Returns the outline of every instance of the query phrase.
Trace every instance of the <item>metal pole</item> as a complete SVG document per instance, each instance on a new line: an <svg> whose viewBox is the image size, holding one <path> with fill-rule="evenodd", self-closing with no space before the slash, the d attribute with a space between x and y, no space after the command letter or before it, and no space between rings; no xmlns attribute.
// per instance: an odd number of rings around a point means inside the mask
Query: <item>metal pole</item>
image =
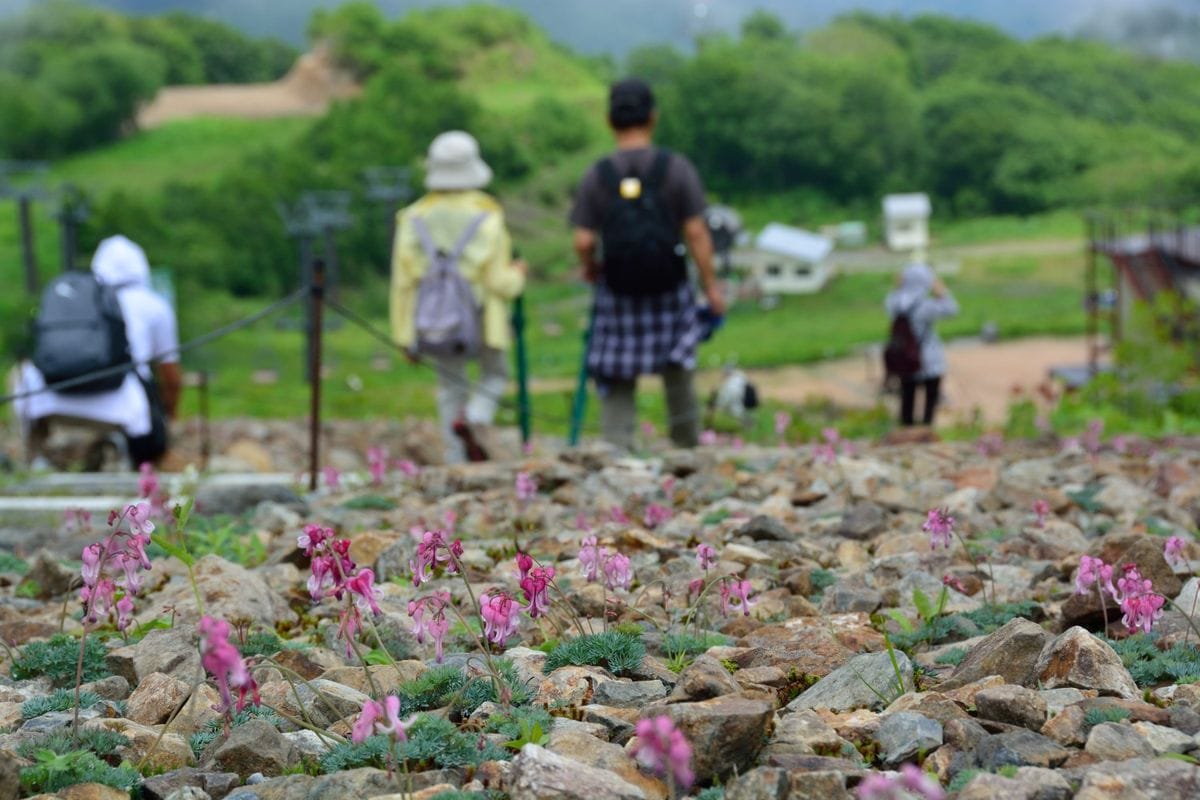
<svg viewBox="0 0 1200 800"><path fill-rule="evenodd" d="M304 300L302 305L304 318L303 323L305 335L305 349L303 358L304 380L310 383L312 379L311 367L312 339L313 298L311 292ZM309 236L301 235L298 239L300 263L301 284L307 286L311 285L313 269L312 242Z"/></svg>
<svg viewBox="0 0 1200 800"><path fill-rule="evenodd" d="M1098 328L1099 301L1096 274L1097 265L1098 229L1095 219L1088 217L1086 221L1087 234L1089 242L1087 260L1085 267L1085 294L1087 306L1086 327L1086 336L1088 355L1088 366L1089 376L1093 377L1097 374L1099 357Z"/></svg>
<svg viewBox="0 0 1200 800"><path fill-rule="evenodd" d="M315 492L317 488L319 460L320 410L322 316L325 275L325 264L319 257L313 262L312 279L310 288L312 301L312 324L310 335L310 461L309 490Z"/></svg>
<svg viewBox="0 0 1200 800"><path fill-rule="evenodd" d="M526 319L522 295L515 298L512 319L515 336L515 353L517 377L518 403L518 420L523 444L528 444L531 439L531 407L528 383L528 364L525 335Z"/></svg>
<svg viewBox="0 0 1200 800"><path fill-rule="evenodd" d="M61 238L62 266L63 272L68 272L74 269L76 248L76 241L75 222L68 212L64 214L61 223Z"/></svg>
<svg viewBox="0 0 1200 800"><path fill-rule="evenodd" d="M209 375L206 369L200 372L199 387L200 435L200 446L201 472L207 471L211 453L211 437L209 423L210 416L209 405Z"/></svg>
<svg viewBox="0 0 1200 800"><path fill-rule="evenodd" d="M18 198L19 214L19 222L26 287L28 294L32 296L37 294L39 286L37 263L34 248L32 221L32 197L23 194Z"/></svg>
<svg viewBox="0 0 1200 800"><path fill-rule="evenodd" d="M587 381L588 377L587 362L588 352L593 331L594 317L589 314L589 322L583 338L583 352L572 407L568 440L569 446L577 446L580 440L587 401Z"/></svg>

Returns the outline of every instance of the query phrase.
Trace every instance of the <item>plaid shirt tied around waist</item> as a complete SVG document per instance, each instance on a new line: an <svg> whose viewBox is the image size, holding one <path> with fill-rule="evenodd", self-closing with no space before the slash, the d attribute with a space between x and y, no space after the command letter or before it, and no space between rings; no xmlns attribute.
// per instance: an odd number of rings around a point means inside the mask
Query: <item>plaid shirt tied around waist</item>
<svg viewBox="0 0 1200 800"><path fill-rule="evenodd" d="M665 293L645 296L615 295L601 280L596 283L594 291L593 324L587 359L588 372L596 379L629 380L643 374L658 374L671 365L693 370L696 365L696 351L702 335L702 328L691 284L685 281L678 288Z"/></svg>

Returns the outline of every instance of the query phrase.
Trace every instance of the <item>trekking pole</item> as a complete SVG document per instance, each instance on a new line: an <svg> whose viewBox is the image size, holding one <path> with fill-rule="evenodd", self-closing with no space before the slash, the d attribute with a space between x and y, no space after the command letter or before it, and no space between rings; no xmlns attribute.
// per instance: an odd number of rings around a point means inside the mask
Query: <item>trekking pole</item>
<svg viewBox="0 0 1200 800"><path fill-rule="evenodd" d="M526 321L523 294L514 300L512 319L515 337L515 354L517 377L517 407L518 421L523 445L528 445L531 440L531 406L528 382L528 363L525 334Z"/></svg>
<svg viewBox="0 0 1200 800"><path fill-rule="evenodd" d="M321 257L313 260L312 281L310 286L311 300L311 324L309 361L310 367L310 458L309 491L314 493L317 489L319 460L320 410L321 365L322 345L322 318L325 270L325 266Z"/></svg>
<svg viewBox="0 0 1200 800"><path fill-rule="evenodd" d="M594 315L589 314L589 321L583 337L583 350L571 412L568 444L572 447L577 446L580 440L587 401L587 381L588 375L587 360L594 323Z"/></svg>

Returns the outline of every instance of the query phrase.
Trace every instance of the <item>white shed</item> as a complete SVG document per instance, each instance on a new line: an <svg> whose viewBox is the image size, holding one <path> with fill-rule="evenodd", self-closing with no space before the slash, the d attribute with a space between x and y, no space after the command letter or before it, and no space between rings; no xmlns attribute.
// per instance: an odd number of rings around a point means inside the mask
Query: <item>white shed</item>
<svg viewBox="0 0 1200 800"><path fill-rule="evenodd" d="M772 222L755 238L753 248L742 250L735 254L735 265L752 278L763 294L811 294L821 290L833 274L829 258L834 246L831 239L806 230Z"/></svg>
<svg viewBox="0 0 1200 800"><path fill-rule="evenodd" d="M920 193L886 195L882 202L885 227L885 238L888 248L895 251L927 250L929 245L929 232L928 223L931 212L931 204L928 195Z"/></svg>

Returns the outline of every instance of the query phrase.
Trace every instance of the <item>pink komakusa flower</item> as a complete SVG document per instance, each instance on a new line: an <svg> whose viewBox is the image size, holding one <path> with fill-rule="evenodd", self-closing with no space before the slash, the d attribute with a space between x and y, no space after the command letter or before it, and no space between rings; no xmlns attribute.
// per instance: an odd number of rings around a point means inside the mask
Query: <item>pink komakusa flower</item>
<svg viewBox="0 0 1200 800"><path fill-rule="evenodd" d="M370 475L372 483L377 486L382 485L387 475L388 469L390 464L387 449L380 446L370 446L367 451L367 455L368 471Z"/></svg>
<svg viewBox="0 0 1200 800"><path fill-rule="evenodd" d="M698 577L688 583L688 595L689 599L693 596L698 596L703 592L705 585L705 579L702 577Z"/></svg>
<svg viewBox="0 0 1200 800"><path fill-rule="evenodd" d="M1122 566L1122 575L1117 581L1117 591L1114 595L1123 613L1122 621L1129 631L1139 629L1149 634L1153 625L1162 615L1162 609L1165 604L1165 597L1153 592L1152 581L1141 576L1136 564L1129 563Z"/></svg>
<svg viewBox="0 0 1200 800"><path fill-rule="evenodd" d="M610 510L610 518L612 522L619 524L626 525L630 524L630 520L622 508L618 506L613 506Z"/></svg>
<svg viewBox="0 0 1200 800"><path fill-rule="evenodd" d="M423 644L426 634L433 639L435 646L435 659L437 663L442 663L444 656L443 648L444 638L449 628L449 622L444 614L452 599L448 590L438 590L429 595L408 602L408 614L413 620L412 632L418 644Z"/></svg>
<svg viewBox="0 0 1200 800"><path fill-rule="evenodd" d="M341 478L341 472L335 466L329 465L322 468L322 476L325 484L331 491L336 491L340 488Z"/></svg>
<svg viewBox="0 0 1200 800"><path fill-rule="evenodd" d="M946 794L938 782L914 764L903 764L898 774L871 773L861 781L856 791L859 800L911 800L915 798L919 800L945 800Z"/></svg>
<svg viewBox="0 0 1200 800"><path fill-rule="evenodd" d="M1164 557L1174 570L1188 567L1188 562L1184 554L1185 542L1180 536L1171 536L1167 540L1164 546Z"/></svg>
<svg viewBox="0 0 1200 800"><path fill-rule="evenodd" d="M412 461L408 459L400 459L395 464L396 468L401 474L410 479L418 476L420 471L418 466Z"/></svg>
<svg viewBox="0 0 1200 800"><path fill-rule="evenodd" d="M665 496L670 499L677 482L677 478L673 475L668 475L662 479L662 489Z"/></svg>
<svg viewBox="0 0 1200 800"><path fill-rule="evenodd" d="M696 551L696 556L698 565L701 570L706 572L715 565L717 558L716 550L712 546L705 543L697 544Z"/></svg>
<svg viewBox="0 0 1200 800"><path fill-rule="evenodd" d="M155 529L155 525L151 520L151 506L145 503L127 505L123 516L132 533L149 538Z"/></svg>
<svg viewBox="0 0 1200 800"><path fill-rule="evenodd" d="M646 508L644 514L644 520L645 527L652 529L668 521L672 518L672 513L670 509L655 503L651 503Z"/></svg>
<svg viewBox="0 0 1200 800"><path fill-rule="evenodd" d="M447 534L443 531L426 531L417 547L416 559L410 560L409 567L413 574L414 587L431 579L431 571L443 565L448 572L453 573L457 570L457 559L461 558L463 551L461 541L457 539L447 543Z"/></svg>
<svg viewBox="0 0 1200 800"><path fill-rule="evenodd" d="M786 434L792 423L792 416L789 412L780 410L776 412L774 416L774 432L776 437L782 442Z"/></svg>
<svg viewBox="0 0 1200 800"><path fill-rule="evenodd" d="M484 595L482 599L480 612L484 622L484 634L486 639L501 647L518 630L520 606L507 592L497 590Z"/></svg>
<svg viewBox="0 0 1200 800"><path fill-rule="evenodd" d="M922 530L930 535L931 548L947 547L951 546L955 522L946 509L932 509L928 512L926 521L922 524Z"/></svg>
<svg viewBox="0 0 1200 800"><path fill-rule="evenodd" d="M1075 582L1077 595L1087 595L1094 586L1115 596L1116 592L1112 585L1113 568L1100 558L1083 555L1080 560L1079 568Z"/></svg>
<svg viewBox="0 0 1200 800"><path fill-rule="evenodd" d="M735 604L741 608L744 616L749 616L750 609L754 603L750 598L752 588L749 580L740 580L730 577L722 580L720 587L721 612L723 616L729 616L731 604Z"/></svg>
<svg viewBox="0 0 1200 800"><path fill-rule="evenodd" d="M117 629L123 632L131 622L134 609L133 598L141 589L141 571L150 569L151 564L145 549L150 542L154 524L148 520L148 506L144 504L127 505L123 513L111 512L108 521L111 531L103 541L87 545L81 552L82 562L80 600L84 605L84 624L93 624L115 612ZM119 598L117 588L123 590Z"/></svg>
<svg viewBox="0 0 1200 800"><path fill-rule="evenodd" d="M585 532L590 531L592 527L587 518L586 514L582 511L578 511L575 518L574 525L576 529Z"/></svg>
<svg viewBox="0 0 1200 800"><path fill-rule="evenodd" d="M535 479L528 472L522 471L517 473L515 484L515 491L518 501L523 504L527 503L536 497L538 485Z"/></svg>
<svg viewBox="0 0 1200 800"><path fill-rule="evenodd" d="M953 589L961 594L966 595L968 594L966 587L961 580L956 576L948 574L943 576L942 582L944 586Z"/></svg>
<svg viewBox="0 0 1200 800"><path fill-rule="evenodd" d="M371 700L365 702L358 718L352 727L351 738L353 743L361 743L374 734L386 735L392 738L395 743L407 741L407 729L415 719L415 715L405 720L400 720L400 700L399 696L388 694L382 702Z"/></svg>
<svg viewBox="0 0 1200 800"><path fill-rule="evenodd" d="M229 642L230 626L226 621L204 616L198 624L198 630L201 635L202 666L214 677L222 703L216 709L226 714L235 707L239 711L244 709L248 694L256 706L260 701L257 686L239 651ZM236 704L233 698L233 690L237 690Z"/></svg>
<svg viewBox="0 0 1200 800"><path fill-rule="evenodd" d="M598 538L594 535L583 538L578 558L587 582L593 582L597 580L604 550L598 546Z"/></svg>
<svg viewBox="0 0 1200 800"><path fill-rule="evenodd" d="M693 748L669 716L661 715L653 718L639 720L635 728L637 741L630 751L640 765L654 773L668 778L681 788L689 788L694 780L691 764Z"/></svg>
<svg viewBox="0 0 1200 800"><path fill-rule="evenodd" d="M160 487L158 479L153 469L152 463L144 462L139 466L139 476L138 487L139 497L146 498L150 498L158 492Z"/></svg>
<svg viewBox="0 0 1200 800"><path fill-rule="evenodd" d="M1098 454L1102 447L1102 437L1105 425L1102 419L1094 419L1088 423L1086 431L1080 438L1080 443L1084 450L1090 455L1094 456Z"/></svg>
<svg viewBox="0 0 1200 800"><path fill-rule="evenodd" d="M744 440L741 436L735 435L731 438L730 447L735 450L740 450L744 448L745 444Z"/></svg>
<svg viewBox="0 0 1200 800"><path fill-rule="evenodd" d="M612 552L605 557L602 564L605 586L610 590L621 588L627 591L631 585L633 576L628 557L618 552Z"/></svg>
<svg viewBox="0 0 1200 800"><path fill-rule="evenodd" d="M976 445L977 452L982 456L987 457L993 457L999 455L1003 450L1004 442L1004 438L1002 434L995 432L982 434L977 440Z"/></svg>
<svg viewBox="0 0 1200 800"><path fill-rule="evenodd" d="M1033 513L1035 514L1037 527L1041 528L1045 526L1045 522L1051 510L1048 502L1043 499L1038 499L1033 504Z"/></svg>
<svg viewBox="0 0 1200 800"><path fill-rule="evenodd" d="M534 566L527 573L520 581L520 586L525 599L529 603L527 610L531 618L535 619L545 614L549 610L548 589L555 575L555 569L551 567Z"/></svg>
<svg viewBox="0 0 1200 800"><path fill-rule="evenodd" d="M92 518L91 513L85 509L81 508L68 508L64 510L63 519L64 528L70 533L84 533L90 530Z"/></svg>
<svg viewBox="0 0 1200 800"><path fill-rule="evenodd" d="M378 603L381 593L380 589L374 586L374 571L369 568L362 568L355 575L346 581L346 588L355 598L356 603L361 611L368 611L377 616L382 613Z"/></svg>
<svg viewBox="0 0 1200 800"><path fill-rule="evenodd" d="M649 421L643 421L641 424L641 432L643 437L647 439L652 439L656 434L656 430L654 424Z"/></svg>
<svg viewBox="0 0 1200 800"><path fill-rule="evenodd" d="M518 569L518 580L522 580L526 578L535 565L534 559L529 555L519 551L516 556L516 561Z"/></svg>
<svg viewBox="0 0 1200 800"><path fill-rule="evenodd" d="M705 429L699 436L699 444L703 446L713 446L717 444L719 440L719 438L716 432L710 429Z"/></svg>

